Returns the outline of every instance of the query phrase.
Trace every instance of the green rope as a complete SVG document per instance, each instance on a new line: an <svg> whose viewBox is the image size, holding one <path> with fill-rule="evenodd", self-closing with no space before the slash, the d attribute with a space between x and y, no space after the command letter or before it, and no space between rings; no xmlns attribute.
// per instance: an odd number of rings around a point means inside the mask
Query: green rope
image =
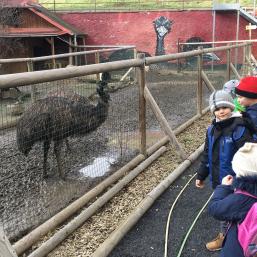
<svg viewBox="0 0 257 257"><path fill-rule="evenodd" d="M182 189L176 198L175 201L174 201L169 213L166 226L165 241L164 257L167 257L168 249L168 244L169 228L171 215L176 204L179 198L184 191L192 180L197 174L196 172L189 180Z"/></svg>
<svg viewBox="0 0 257 257"><path fill-rule="evenodd" d="M213 192L207 201L197 215L190 227L183 241L178 254L177 257L180 257L186 242L193 228L199 217L209 202L212 196L213 196Z"/></svg>

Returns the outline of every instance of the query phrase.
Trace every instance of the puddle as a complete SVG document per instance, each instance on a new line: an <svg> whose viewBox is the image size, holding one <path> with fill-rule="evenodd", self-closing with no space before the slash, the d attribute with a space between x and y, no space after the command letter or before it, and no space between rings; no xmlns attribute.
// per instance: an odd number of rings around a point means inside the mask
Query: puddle
<svg viewBox="0 0 257 257"><path fill-rule="evenodd" d="M100 177L102 176L109 171L112 164L115 163L116 159L112 157L99 157L94 160L93 163L85 167L80 169L79 171L82 175L94 178L96 177Z"/></svg>

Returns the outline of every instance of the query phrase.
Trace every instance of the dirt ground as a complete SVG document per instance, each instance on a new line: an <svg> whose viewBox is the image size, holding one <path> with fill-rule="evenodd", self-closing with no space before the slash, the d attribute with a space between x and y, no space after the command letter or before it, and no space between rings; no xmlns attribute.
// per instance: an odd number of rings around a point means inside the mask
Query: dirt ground
<svg viewBox="0 0 257 257"><path fill-rule="evenodd" d="M122 240L116 248L110 253L109 257L164 257L165 231L169 212L175 198L186 183L195 172L199 164L199 159L177 180L165 191L134 227ZM197 214L205 203L212 192L207 180L206 185L202 190L195 188L193 180L184 192L177 203L172 215L169 229L168 252L168 257L173 257L177 256L181 244L190 226ZM219 252L210 252L206 250L205 243L217 236L219 229L219 222L210 217L205 209L192 231L182 252L181 257L204 257L208 256L215 257L219 257Z"/></svg>
<svg viewBox="0 0 257 257"><path fill-rule="evenodd" d="M138 131L138 88L132 84L111 93L111 99L108 118L104 124L95 131L87 136L69 139L72 150L70 154L64 146L62 153L64 169L66 173L66 181L60 180L56 171L56 163L53 153L53 149L50 149L48 161L48 170L50 177L47 179L43 179L42 161L43 157L42 144L36 144L33 148L28 157L24 157L17 149L15 138L16 134L15 129L8 129L0 131L0 160L1 164L0 175L0 219L7 235L11 240L19 237L27 231L55 214L69 203L83 194L137 154L139 141L137 137ZM149 73L146 78L150 90L172 128L175 128L196 114L196 88L197 82L195 75L185 74L163 74ZM125 154L120 159L121 147L120 134L135 138L133 147L124 146ZM147 108L147 129L151 131L159 130L160 128L152 112ZM217 74L211 78L216 88L221 87L224 80L223 76ZM89 176L81 173L81 168L89 168L94 174ZM94 162L100 158L104 158L107 162L94 167ZM209 91L204 89L204 102L206 107L208 103ZM106 173L98 175L98 171L107 163Z"/></svg>

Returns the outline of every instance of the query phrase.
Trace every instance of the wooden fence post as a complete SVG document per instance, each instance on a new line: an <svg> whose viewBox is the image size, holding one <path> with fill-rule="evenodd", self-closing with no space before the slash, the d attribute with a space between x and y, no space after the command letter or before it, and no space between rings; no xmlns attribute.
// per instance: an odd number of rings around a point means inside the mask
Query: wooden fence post
<svg viewBox="0 0 257 257"><path fill-rule="evenodd" d="M200 114L201 116L202 110L202 97L203 93L202 86L202 67L203 63L202 58L202 54L199 54L197 58L198 58L198 76L197 93L197 114ZM199 50L202 50L203 48L204 47L199 47Z"/></svg>
<svg viewBox="0 0 257 257"><path fill-rule="evenodd" d="M73 38L69 37L69 53L72 53L73 52L72 45L72 39ZM73 56L69 56L68 59L69 57L69 65L73 65Z"/></svg>
<svg viewBox="0 0 257 257"><path fill-rule="evenodd" d="M177 60L177 72L180 73L181 71L181 62L179 58ZM177 52L180 53L181 51L180 42L180 38L178 38L177 41Z"/></svg>
<svg viewBox="0 0 257 257"><path fill-rule="evenodd" d="M134 71L134 82L137 83L137 71L136 73L137 68L135 68ZM133 50L134 55L134 59L138 58L137 57L137 50L135 47Z"/></svg>
<svg viewBox="0 0 257 257"><path fill-rule="evenodd" d="M31 100L33 104L36 100L36 85L34 84L32 85L31 86ZM34 71L33 63L31 60L27 62L27 68L28 72L30 72Z"/></svg>
<svg viewBox="0 0 257 257"><path fill-rule="evenodd" d="M149 104L155 116L162 128L165 133L169 138L171 142L175 147L178 152L179 155L182 160L186 159L187 155L177 139L168 122L163 114L160 109L149 90L147 86L145 86L145 88L144 92L145 98Z"/></svg>
<svg viewBox="0 0 257 257"><path fill-rule="evenodd" d="M99 64L100 62L100 57L99 52L96 52L95 55L95 64ZM100 74L98 72L96 75L97 80L101 79L100 78Z"/></svg>
<svg viewBox="0 0 257 257"><path fill-rule="evenodd" d="M247 73L247 65L246 67L247 63L246 58L247 50L247 46L244 46L243 49L243 61L242 65L243 69L242 75L245 76Z"/></svg>
<svg viewBox="0 0 257 257"><path fill-rule="evenodd" d="M231 62L231 49L228 49L227 52L227 81L229 81L231 76L230 64Z"/></svg>
<svg viewBox="0 0 257 257"><path fill-rule="evenodd" d="M51 54L54 55L55 55L55 42L54 37L51 37L50 43L51 45ZM56 67L56 60L54 57L52 60L52 65L55 70Z"/></svg>
<svg viewBox="0 0 257 257"><path fill-rule="evenodd" d="M140 140L140 153L146 156L146 103L144 95L145 85L145 64L144 64L137 68L137 79L139 86L139 122ZM145 54L141 53L137 55L137 58L145 60Z"/></svg>
<svg viewBox="0 0 257 257"><path fill-rule="evenodd" d="M247 58L250 62L251 63L250 59L251 61L251 46L253 45L250 44L248 45ZM250 66L248 70L248 74L251 75L252 75L252 67Z"/></svg>

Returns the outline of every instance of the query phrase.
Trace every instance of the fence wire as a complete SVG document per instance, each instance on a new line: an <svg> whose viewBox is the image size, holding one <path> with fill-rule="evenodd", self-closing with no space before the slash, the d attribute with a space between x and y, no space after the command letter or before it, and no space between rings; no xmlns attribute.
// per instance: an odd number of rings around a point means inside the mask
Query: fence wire
<svg viewBox="0 0 257 257"><path fill-rule="evenodd" d="M18 88L21 93L25 95L21 103L23 115L23 122L18 135L15 127L1 130L1 187L0 192L1 196L1 204L0 217L8 237L15 238L50 217L63 208L70 202L83 194L134 157L139 152L138 113L138 91L135 85L133 72L121 82L120 78L124 75L124 71L118 71L111 73L106 86L108 95L106 104L100 105L104 97L103 92L97 93L100 82L87 76L39 84L34 89L36 100L34 105L31 101L30 93L31 87L27 86ZM65 180L60 179L57 169L57 164L53 146L56 141L53 137L55 130L60 134L60 138L64 141L60 150L61 166L65 175ZM43 164L44 160L43 155L44 151L43 142L48 135L51 139L51 145L48 155L46 169L48 177L44 178ZM12 114L8 113L7 100L3 100L1 104L1 120L5 122ZM27 157L17 148L20 143L22 151L29 144L31 140L32 148ZM70 130L60 128L60 124L70 124ZM86 130L92 123L94 128L90 133ZM70 115L69 111L73 111L73 116ZM64 142L67 137L68 145ZM46 127L42 126L42 119ZM19 116L14 116L17 121ZM48 119L44 119L47 113ZM63 107L63 97L65 99Z"/></svg>
<svg viewBox="0 0 257 257"><path fill-rule="evenodd" d="M20 87L13 89L15 93L22 96L17 103L15 98L2 98L0 102L0 126L0 159L1 163L0 174L0 221L3 225L6 234L13 242L31 229L48 219L124 165L139 153L140 145L139 118L139 88L135 80L135 69L121 70L104 74L98 78L97 74ZM197 64L185 57L184 59L150 65L147 69L146 80L149 89L172 129L176 128L196 114L198 73ZM225 51L218 55L223 61L214 65L203 62L203 70L216 89L221 88L226 81L226 55ZM147 147L151 146L164 136L159 124L153 113L147 104L146 123ZM51 142L45 169L48 177L44 179L44 148L42 141L47 141L47 134ZM54 143L63 141L57 152L60 156L60 166L63 171L65 180L60 178ZM203 85L203 108L208 106L208 98L211 92L207 87ZM15 126L7 128L8 123L18 121L22 116L24 120L18 134ZM25 144L31 141L32 148L26 157L22 151L22 147L18 148L19 144ZM239 74L246 67L239 51L237 61ZM234 60L235 51L231 52L231 60ZM20 107L20 111L15 111L16 105ZM86 129L94 124L92 131ZM60 134L54 139L53 133ZM31 96L32 90L34 94L33 100ZM44 119L44 126L40 122Z"/></svg>

